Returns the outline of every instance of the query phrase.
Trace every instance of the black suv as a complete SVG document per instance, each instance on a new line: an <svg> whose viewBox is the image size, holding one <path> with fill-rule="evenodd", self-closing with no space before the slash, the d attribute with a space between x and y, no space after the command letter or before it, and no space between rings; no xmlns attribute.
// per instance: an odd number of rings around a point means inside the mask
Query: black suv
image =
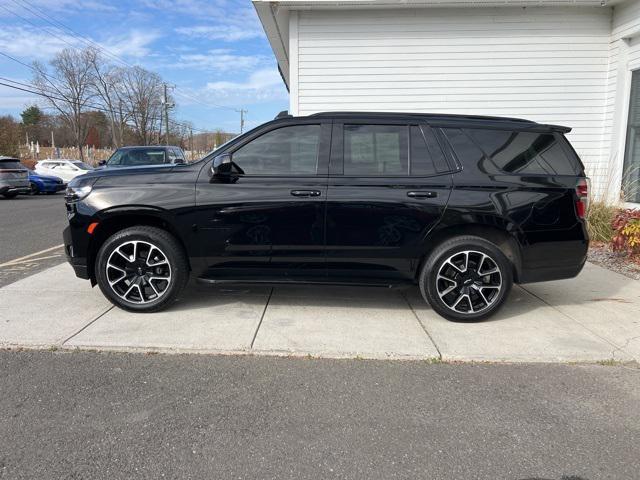
<svg viewBox="0 0 640 480"><path fill-rule="evenodd" d="M345 112L318 114L306 117L282 116L226 143L197 163L91 172L72 181L66 195L69 226L64 233L67 256L77 275L99 285L105 295L116 305L131 311L154 311L166 307L179 295L190 275L208 283L300 283L383 286L417 284L434 311L451 320L478 320L493 314L506 298L513 284L575 277L581 270L586 258L588 239L584 223L588 185L581 162L564 135L569 128L510 118L418 114Z"/></svg>

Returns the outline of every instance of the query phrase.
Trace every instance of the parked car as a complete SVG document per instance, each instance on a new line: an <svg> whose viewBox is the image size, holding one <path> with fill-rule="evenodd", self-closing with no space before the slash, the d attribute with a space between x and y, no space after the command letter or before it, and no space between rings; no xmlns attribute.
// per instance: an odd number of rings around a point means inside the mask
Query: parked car
<svg viewBox="0 0 640 480"><path fill-rule="evenodd" d="M41 174L28 170L28 177L30 184L30 193L33 194L45 193L49 194L53 194L66 189L67 185L61 178L54 176Z"/></svg>
<svg viewBox="0 0 640 480"><path fill-rule="evenodd" d="M129 146L119 148L111 155L109 159L100 163L100 167L110 168L133 167L153 165L172 164L186 163L185 156L181 148L173 146Z"/></svg>
<svg viewBox="0 0 640 480"><path fill-rule="evenodd" d="M508 296L512 284L569 278L579 274L586 260L588 241L585 222L589 185L580 159L564 135L570 128L510 118L387 113L325 113L304 117L280 117L234 139L194 164L156 166L129 170L108 169L90 173L71 182L66 195L69 223L63 234L68 258L77 275L98 284L105 296L117 306L135 312L160 310L176 299L191 275L207 283L298 283L383 286L418 285L423 296L436 312L452 321L480 320L496 312Z"/></svg>
<svg viewBox="0 0 640 480"><path fill-rule="evenodd" d="M30 189L26 167L19 161L21 160L12 157L0 156L0 194L5 198L13 198L20 193L28 193Z"/></svg>
<svg viewBox="0 0 640 480"><path fill-rule="evenodd" d="M93 167L79 160L65 159L45 159L37 162L35 166L35 172L39 174L56 176L67 182L78 176L82 175L93 170Z"/></svg>

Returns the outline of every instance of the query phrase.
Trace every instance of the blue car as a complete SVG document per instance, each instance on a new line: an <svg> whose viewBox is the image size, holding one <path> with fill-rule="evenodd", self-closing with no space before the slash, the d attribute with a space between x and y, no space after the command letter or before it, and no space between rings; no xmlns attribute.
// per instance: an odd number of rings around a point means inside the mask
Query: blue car
<svg viewBox="0 0 640 480"><path fill-rule="evenodd" d="M33 171L29 171L28 177L30 184L30 194L36 194L41 193L54 194L59 191L66 189L66 185L60 177L39 174Z"/></svg>

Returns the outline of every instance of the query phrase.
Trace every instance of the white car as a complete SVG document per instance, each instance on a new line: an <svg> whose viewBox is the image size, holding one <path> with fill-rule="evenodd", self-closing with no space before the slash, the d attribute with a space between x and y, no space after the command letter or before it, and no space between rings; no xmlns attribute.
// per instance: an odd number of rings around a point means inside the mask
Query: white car
<svg viewBox="0 0 640 480"><path fill-rule="evenodd" d="M63 159L45 159L37 162L35 166L36 173L47 175L54 175L63 179L64 182L67 183L74 178L87 172L92 170L94 168L79 160Z"/></svg>

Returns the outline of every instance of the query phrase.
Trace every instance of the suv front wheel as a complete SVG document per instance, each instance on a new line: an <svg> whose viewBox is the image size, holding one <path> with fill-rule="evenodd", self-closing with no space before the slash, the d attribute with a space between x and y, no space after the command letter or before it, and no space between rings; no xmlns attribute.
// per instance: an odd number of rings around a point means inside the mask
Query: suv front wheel
<svg viewBox="0 0 640 480"><path fill-rule="evenodd" d="M506 299L513 283L512 266L510 262L496 245L482 238L474 236L461 236L447 240L434 249L424 264L419 281L420 290L424 298L438 314L452 321L478 321L488 317L496 312Z"/></svg>
<svg viewBox="0 0 640 480"><path fill-rule="evenodd" d="M138 226L121 230L108 238L98 252L96 263L96 278L100 288L106 297L114 304L126 310L141 312L149 312L161 310L176 299L188 281L188 263L182 248L175 238L167 232L159 228L144 226Z"/></svg>

